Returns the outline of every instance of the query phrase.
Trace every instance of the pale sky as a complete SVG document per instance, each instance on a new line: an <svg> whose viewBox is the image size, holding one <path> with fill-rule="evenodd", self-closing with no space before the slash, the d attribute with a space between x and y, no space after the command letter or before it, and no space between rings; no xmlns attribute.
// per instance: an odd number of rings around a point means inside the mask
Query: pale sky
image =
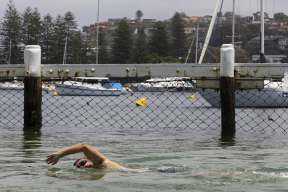
<svg viewBox="0 0 288 192"><path fill-rule="evenodd" d="M176 11L185 13L190 16L195 15L205 15L207 14L212 15L216 0L100 0L100 20L106 20L109 18L121 18L125 17L130 18L134 18L135 12L140 9L144 14L144 18L152 18L161 20L171 18ZM80 26L91 24L96 21L97 13L97 0L20 0L13 0L18 10L22 12L27 7L37 7L42 15L49 13L54 17L58 14L64 15L65 12L72 11L75 15L79 25ZM237 14L244 15L250 14L259 10L259 0L236 0L236 8ZM264 0L266 9L266 12L272 14L276 12L283 12L288 14L288 0ZM0 10L0 17L2 18L7 6L8 0L0 0L1 5ZM224 11L232 11L232 0L224 0Z"/></svg>

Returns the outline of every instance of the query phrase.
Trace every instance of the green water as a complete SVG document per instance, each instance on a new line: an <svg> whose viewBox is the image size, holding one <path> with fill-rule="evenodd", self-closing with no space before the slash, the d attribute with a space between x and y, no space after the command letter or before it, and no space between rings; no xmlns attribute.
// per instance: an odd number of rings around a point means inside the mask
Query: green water
<svg viewBox="0 0 288 192"><path fill-rule="evenodd" d="M145 192L160 191L227 191L231 192L246 191L256 192L261 191L286 191L288 187L288 170L287 137L282 135L265 136L261 135L244 135L239 134L234 143L222 143L217 136L217 131L191 132L152 131L148 133L144 131L115 131L103 132L90 128L76 129L64 127L43 129L39 134L24 133L19 128L2 128L0 135L0 191L120 191L141 191ZM72 165L74 160L81 155L74 155L65 157L55 167L45 164L45 157L56 149L77 143L84 142L98 147L108 157L129 167L146 169L142 173L124 172L97 172L93 170L74 169Z"/></svg>
<svg viewBox="0 0 288 192"><path fill-rule="evenodd" d="M140 95L104 98L98 97L52 97L46 94L43 98L43 127L40 133L23 132L22 128L23 120L23 92L0 92L0 183L0 191L33 191L37 192L42 191L127 192L183 191L208 192L263 192L268 191L283 192L288 190L288 150L287 121L287 109L236 109L237 134L234 142L224 143L219 140L220 113L219 109L205 108L196 108L196 104L192 104L186 97L192 94L167 93L144 95L149 98L150 103L147 109L136 108L134 102ZM139 168L146 170L140 173L128 172L100 172L73 168L73 162L81 154L64 157L56 166L47 165L45 161L47 155L59 148L71 145L76 143L86 143L98 147L108 158L131 168Z"/></svg>

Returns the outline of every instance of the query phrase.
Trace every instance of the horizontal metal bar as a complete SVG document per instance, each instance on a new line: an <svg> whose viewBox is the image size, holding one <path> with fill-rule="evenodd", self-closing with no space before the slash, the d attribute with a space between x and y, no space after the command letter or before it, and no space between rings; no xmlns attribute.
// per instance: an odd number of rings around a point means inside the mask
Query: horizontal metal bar
<svg viewBox="0 0 288 192"><path fill-rule="evenodd" d="M219 64L63 64L42 64L42 76L46 78L57 78L81 76L97 77L132 78L139 78L172 77L190 77L193 79L219 79ZM281 64L269 63L267 64L243 63L235 65L235 78L252 79L265 79L270 78L279 79L283 77L285 72L288 72L288 64ZM9 65L0 65L0 77L23 77L26 73L23 64L18 64L16 65L13 64Z"/></svg>
<svg viewBox="0 0 288 192"><path fill-rule="evenodd" d="M173 64L102 64L94 65L86 64L84 65L43 65L43 76L48 77L57 77L62 76L66 77L71 76L86 76L107 77L124 78L128 77L139 78L147 77L151 78L156 77L184 77L210 78L214 78L218 74L217 70L214 70L214 66L210 65Z"/></svg>
<svg viewBox="0 0 288 192"><path fill-rule="evenodd" d="M281 79L283 78L285 73L288 73L288 64L286 63L254 63L250 64L243 63L239 64L235 64L235 73L236 73L235 77L242 78L254 78L265 79L269 78L276 79Z"/></svg>
<svg viewBox="0 0 288 192"><path fill-rule="evenodd" d="M25 76L25 72L24 69L25 71L24 67L25 68L23 64L12 64L10 65L0 65L0 77L9 78L17 77L21 77Z"/></svg>

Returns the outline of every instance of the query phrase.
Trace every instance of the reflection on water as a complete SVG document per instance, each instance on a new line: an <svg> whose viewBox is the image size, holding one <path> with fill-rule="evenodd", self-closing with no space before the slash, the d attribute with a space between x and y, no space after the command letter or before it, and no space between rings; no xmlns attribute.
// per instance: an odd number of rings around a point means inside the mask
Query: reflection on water
<svg viewBox="0 0 288 192"><path fill-rule="evenodd" d="M36 149L40 147L41 147L41 131L40 129L36 130L30 130L24 129L23 132L23 149L29 151L31 149Z"/></svg>
<svg viewBox="0 0 288 192"><path fill-rule="evenodd" d="M52 167L49 167L47 172L47 176L52 177L59 178L57 179L75 180L98 180L103 178L107 173L107 172L99 170L96 171L92 169L86 169L68 168L64 169Z"/></svg>
<svg viewBox="0 0 288 192"><path fill-rule="evenodd" d="M235 137L224 137L222 136L220 140L219 138L219 146L225 147L234 146L235 144Z"/></svg>
<svg viewBox="0 0 288 192"><path fill-rule="evenodd" d="M21 161L24 163L35 163L39 157L39 149L41 146L41 130L25 130L24 128L23 133L23 155L24 159ZM28 166L30 166L29 164Z"/></svg>
<svg viewBox="0 0 288 192"><path fill-rule="evenodd" d="M254 192L261 191L286 190L288 185L287 152L287 142L285 137L268 138L262 139L258 136L253 136L242 138L240 134L232 141L223 141L212 134L195 132L179 133L163 132L159 131L151 132L127 132L123 131L119 134L111 129L109 132L99 132L93 127L75 130L68 127L44 128L41 132L29 131L23 131L17 128L11 129L4 129L0 134L1 144L0 165L0 191L96 191L136 191L150 192L155 191L233 191L243 191ZM73 161L81 155L71 155L60 160L59 164L52 166L46 164L45 160L46 156L58 149L78 142L85 142L98 147L107 157L128 167L148 170L143 172L124 172L118 171L108 172L90 169L77 169L73 167Z"/></svg>

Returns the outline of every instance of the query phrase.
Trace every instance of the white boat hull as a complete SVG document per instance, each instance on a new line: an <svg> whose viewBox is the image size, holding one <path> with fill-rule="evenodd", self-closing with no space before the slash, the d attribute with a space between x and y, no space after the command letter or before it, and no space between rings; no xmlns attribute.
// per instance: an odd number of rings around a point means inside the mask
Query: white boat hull
<svg viewBox="0 0 288 192"><path fill-rule="evenodd" d="M96 89L78 86L68 85L60 84L56 84L55 87L56 92L61 96L118 96L124 93L123 92L123 91L115 89Z"/></svg>
<svg viewBox="0 0 288 192"><path fill-rule="evenodd" d="M288 107L288 92L284 91L277 90L270 88L266 88L262 90L255 90L257 89L249 90L245 90L241 91L239 90L235 91L235 103L236 107L255 108L275 108ZM211 89L206 89L204 90L200 90L199 92L204 99L213 107L220 107L220 91L216 91Z"/></svg>
<svg viewBox="0 0 288 192"><path fill-rule="evenodd" d="M168 91L172 92L183 91L190 91L194 88L192 83L184 81L174 81L172 80L170 81L164 78L162 82L161 79L157 79L157 81L147 80L148 81L144 83L140 83L132 85L133 89L138 92L161 92Z"/></svg>
<svg viewBox="0 0 288 192"><path fill-rule="evenodd" d="M3 82L5 83L0 83L0 89L3 90L23 90L24 88L24 84L20 82Z"/></svg>

